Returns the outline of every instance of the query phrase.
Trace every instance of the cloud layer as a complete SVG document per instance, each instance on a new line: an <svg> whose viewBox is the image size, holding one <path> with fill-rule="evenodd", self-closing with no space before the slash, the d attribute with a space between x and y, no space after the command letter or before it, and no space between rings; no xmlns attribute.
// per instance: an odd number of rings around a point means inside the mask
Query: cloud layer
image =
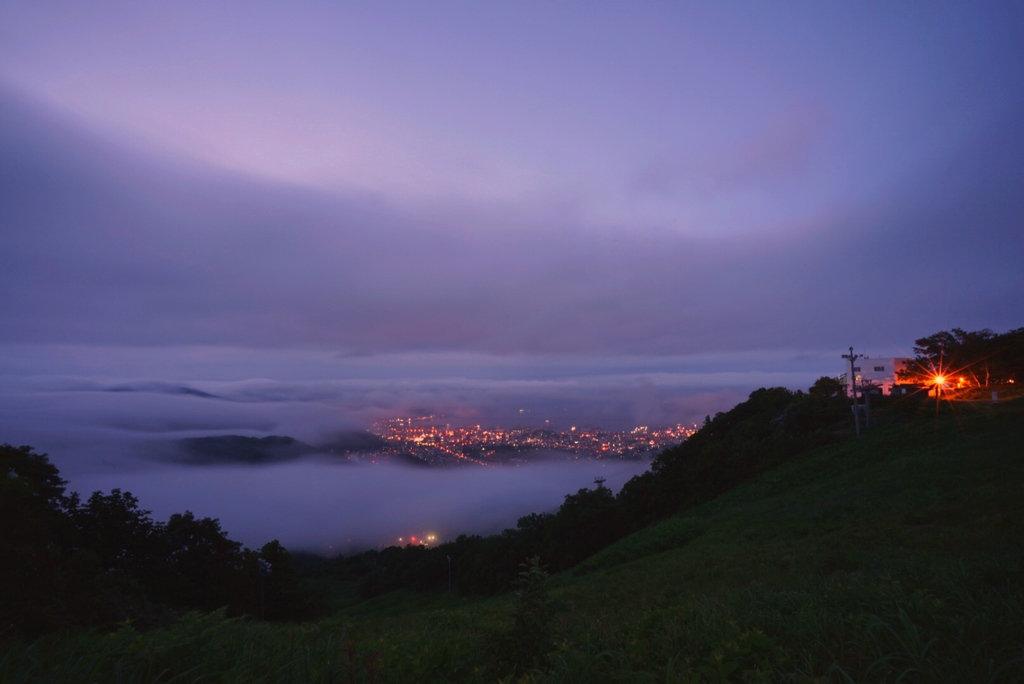
<svg viewBox="0 0 1024 684"><path fill-rule="evenodd" d="M1023 146L1016 125L995 129L974 149L956 155L876 205L809 219L807 225L735 238L709 239L662 232L606 232L538 206L437 208L418 214L362 197L339 198L178 165L162 165L81 134L8 98L2 101L5 194L0 241L7 262L0 278L4 341L141 345L326 346L349 353L455 350L500 354L687 354L711 350L820 346L882 331L905 340L953 320L963 326L1009 327L1016 322L1007 304L1021 292L1019 216L1024 211L1018 166Z"/></svg>

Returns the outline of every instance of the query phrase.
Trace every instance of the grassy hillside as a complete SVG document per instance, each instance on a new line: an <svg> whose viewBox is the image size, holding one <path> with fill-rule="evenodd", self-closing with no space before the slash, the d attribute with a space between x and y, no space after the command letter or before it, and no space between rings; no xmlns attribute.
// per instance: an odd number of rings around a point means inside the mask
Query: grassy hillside
<svg viewBox="0 0 1024 684"><path fill-rule="evenodd" d="M1024 400L1000 403L948 402L937 414L877 428L863 436L804 453L709 502L625 538L570 571L546 579L539 568L525 569L519 593L487 600L469 600L446 594L389 593L316 623L273 625L198 614L171 628L140 633L129 627L108 635L51 636L32 643L9 643L0 654L0 681L422 682L435 681L637 682L852 681L971 682L1024 681Z"/></svg>
<svg viewBox="0 0 1024 684"><path fill-rule="evenodd" d="M615 625L616 639L645 645L645 661L667 664L674 657L712 682L716 666L736 666L730 679L743 682L742 671L771 673L771 678L895 681L905 673L911 681L1020 681L1024 674L1024 578L1021 573L1024 538L1024 407L1019 400L1012 405L952 404L941 417L874 431L865 436L807 454L697 509L638 533L593 558L576 570L577 577L555 579L570 607L568 624L583 625L599 620Z"/></svg>

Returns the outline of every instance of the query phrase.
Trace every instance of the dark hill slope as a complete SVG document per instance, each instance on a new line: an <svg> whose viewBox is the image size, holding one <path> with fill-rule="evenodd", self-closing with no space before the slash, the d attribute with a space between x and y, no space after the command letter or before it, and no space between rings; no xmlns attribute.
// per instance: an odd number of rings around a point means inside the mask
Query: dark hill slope
<svg viewBox="0 0 1024 684"><path fill-rule="evenodd" d="M454 606L454 597L431 604L421 595L399 592L359 604L337 618L368 637L433 654L435 667L449 674L437 681L493 681L533 662L533 682L776 682L1024 682L1024 448L1024 401L999 404L958 402L943 405L937 416L931 404L910 422L894 421L863 436L804 452L713 499L620 540L568 572L553 576L546 584L553 611L549 617L526 587L517 597ZM528 625L543 638L527 639L515 625ZM412 660L395 656L394 668L412 667ZM529 645L544 652L530 660Z"/></svg>
<svg viewBox="0 0 1024 684"><path fill-rule="evenodd" d="M657 539L682 535L692 551L706 549L709 544L735 546L743 556L751 555L744 548L783 538L839 541L829 555L835 557L845 546L855 560L897 545L947 555L965 545L960 554L1021 545L1024 536L1024 400L997 405L968 402L945 403L941 416L927 417L869 432L863 437L821 448L787 462L702 506L634 534L584 563L576 572L580 573L648 555L642 550L668 546Z"/></svg>
<svg viewBox="0 0 1024 684"><path fill-rule="evenodd" d="M1024 490L1024 401L999 404L956 402L912 420L875 429L863 436L799 453L712 499L622 539L570 571L545 580L542 573L527 572L518 593L484 600L463 599L455 592L394 592L364 601L319 622L290 625L225 620L222 615L195 616L171 628L139 633L127 627L111 634L10 646L0 653L0 681L114 681L114 675L125 681L496 682L1024 682ZM470 571L455 562L453 575Z"/></svg>
<svg viewBox="0 0 1024 684"><path fill-rule="evenodd" d="M596 644L635 644L641 659L661 673L673 661L678 671L700 672L708 681L742 681L741 671L766 673L769 680L896 681L903 674L910 681L1022 681L1024 670L1024 401L1001 404L955 402L942 406L941 415L889 427L799 456L710 502L634 534L585 562L571 575L555 578L568 640L593 655ZM738 668L721 680L708 675L717 666Z"/></svg>

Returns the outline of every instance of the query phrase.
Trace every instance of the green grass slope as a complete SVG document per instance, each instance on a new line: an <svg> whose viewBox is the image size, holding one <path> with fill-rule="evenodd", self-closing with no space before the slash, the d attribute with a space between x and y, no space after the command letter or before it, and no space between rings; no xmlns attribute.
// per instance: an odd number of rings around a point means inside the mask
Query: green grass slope
<svg viewBox="0 0 1024 684"><path fill-rule="evenodd" d="M955 682L1022 681L1024 668L1024 404L1019 401L998 406L960 402L942 407L944 415L872 431L863 437L806 454L709 503L635 534L583 563L572 578L556 578L569 640L598 637L633 645L647 667L661 664L660 675L685 672L701 681L817 681L951 681ZM579 625L608 625L580 631Z"/></svg>
<svg viewBox="0 0 1024 684"><path fill-rule="evenodd" d="M518 594L476 602L449 595L394 594L382 596L314 624L272 625L198 615L172 628L139 633L129 627L108 635L51 636L33 643L10 643L0 651L0 681L406 682L1015 682L1024 678L1024 400L1001 403L946 403L938 414L874 429L862 437L806 453L709 502L622 540L571 571L545 580L538 568L525 572Z"/></svg>
<svg viewBox="0 0 1024 684"><path fill-rule="evenodd" d="M908 554L967 557L975 564L980 556L1020 550L1024 503L1024 402L994 405L963 403L944 406L946 415L894 425L803 455L700 507L646 529L597 554L575 570L579 575L672 548L687 547L682 557L734 554L730 579L740 582L745 575L764 583L768 551L775 564L771 576L780 581L784 562L776 555L783 548L805 571L868 570L873 562L888 562Z"/></svg>

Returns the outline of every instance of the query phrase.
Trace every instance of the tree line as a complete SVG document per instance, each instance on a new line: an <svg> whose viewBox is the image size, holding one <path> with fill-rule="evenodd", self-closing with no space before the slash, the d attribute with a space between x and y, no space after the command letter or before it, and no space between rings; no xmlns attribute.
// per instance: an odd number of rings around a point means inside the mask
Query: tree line
<svg viewBox="0 0 1024 684"><path fill-rule="evenodd" d="M932 384L937 376L943 376L948 384L959 387L989 387L997 385L1013 384L1024 378L1024 327L998 334L987 328L976 331L966 331L960 328L943 331L916 340L913 351L915 356L909 368L900 373L901 380L922 385Z"/></svg>
<svg viewBox="0 0 1024 684"><path fill-rule="evenodd" d="M129 620L141 626L161 624L174 619L184 610L213 610L227 605L230 613L283 618L300 618L313 615L311 607L298 590L288 551L275 540L254 552L227 537L216 519L196 517L191 511L173 515L165 522L155 522L133 494L116 489L107 494L96 492L83 502L77 493L66 493L66 483L45 454L37 454L29 447L0 446L0 605L0 635L11 632L29 635L79 627L111 626Z"/></svg>

